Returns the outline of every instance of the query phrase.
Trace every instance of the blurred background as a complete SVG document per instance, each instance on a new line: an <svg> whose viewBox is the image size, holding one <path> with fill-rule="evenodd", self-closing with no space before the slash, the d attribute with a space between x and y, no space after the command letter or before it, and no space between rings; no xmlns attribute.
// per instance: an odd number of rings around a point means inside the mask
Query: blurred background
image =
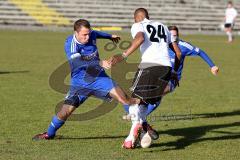
<svg viewBox="0 0 240 160"><path fill-rule="evenodd" d="M234 29L234 40L231 44L227 42L227 36L223 30L225 10L227 6L227 0L0 0L0 160L76 160L97 160L101 159L112 160L168 159L181 160L195 159L212 160L240 160L240 154L240 87L239 83L240 77L239 63L240 55L240 38L237 34L240 30L240 16L237 17ZM122 53L128 44L119 45L123 42L128 42L132 40L130 32L130 28L133 23L133 13L137 7L148 8L151 19L158 20L166 25L177 25L180 30L180 38L204 50L220 69L219 76L213 76L208 65L199 57L187 57L184 65L183 78L175 92L164 97L160 107L148 119L161 136L149 149L137 149L130 152L122 149L121 145L129 131L130 123L123 121L122 116L125 112L121 104L104 115L88 121L67 121L57 134L60 138L52 141L36 142L31 141L33 136L46 130L52 117L55 113L56 105L64 99L66 93L60 93L53 89L49 83L49 79L54 72L67 61L64 51L64 43L67 36L73 34L73 22L80 18L88 19L95 29L121 35L121 42L110 50L105 49L108 44L113 42L106 40L98 40L97 45L101 59L106 59L115 54ZM108 70L107 73L116 80L122 88L128 91L133 74L129 74L127 81L122 81L117 75L123 71L128 70L132 64L139 64L140 53L136 53L128 57L127 65L119 65L119 71ZM93 110L103 102L99 99L90 98L73 114L80 114ZM234 7L240 12L240 0L233 0ZM70 73L63 83L68 84ZM56 85L63 86L60 82L56 79ZM65 73L70 72L66 67ZM112 73L116 73L114 78Z"/></svg>
<svg viewBox="0 0 240 160"><path fill-rule="evenodd" d="M217 33L223 29L225 10L227 6L227 0L130 0L132 1L124 0L0 0L0 26L7 28L22 29L30 28L59 30L60 29L72 29L72 25L74 21L80 18L84 18L89 20L93 26L101 30L122 30L130 28L133 22L133 13L136 8L141 7L147 8L150 14L150 18L154 20L158 20L167 25L177 25L180 29L186 33L194 33L199 32L212 34ZM235 30L240 31L240 16L238 16L235 25ZM236 9L240 9L240 1L234 0L233 2Z"/></svg>

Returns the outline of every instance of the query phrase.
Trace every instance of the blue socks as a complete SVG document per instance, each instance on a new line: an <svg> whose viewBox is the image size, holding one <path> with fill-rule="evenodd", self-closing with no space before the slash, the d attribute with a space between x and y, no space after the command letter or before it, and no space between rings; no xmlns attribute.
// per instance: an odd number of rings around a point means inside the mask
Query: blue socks
<svg viewBox="0 0 240 160"><path fill-rule="evenodd" d="M147 112L147 116L153 112L158 106L160 103L158 104L148 104L147 109L148 107Z"/></svg>
<svg viewBox="0 0 240 160"><path fill-rule="evenodd" d="M129 113L129 105L123 105L124 109L126 113Z"/></svg>
<svg viewBox="0 0 240 160"><path fill-rule="evenodd" d="M52 119L52 120L48 128L48 129L47 133L50 138L53 138L55 136L56 132L65 122L66 121L60 120L59 120L57 116L54 116Z"/></svg>

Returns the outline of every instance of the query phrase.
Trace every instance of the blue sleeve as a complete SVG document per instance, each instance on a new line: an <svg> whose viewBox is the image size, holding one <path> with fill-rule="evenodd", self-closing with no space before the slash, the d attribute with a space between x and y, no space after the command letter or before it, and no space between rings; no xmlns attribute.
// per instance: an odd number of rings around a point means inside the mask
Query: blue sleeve
<svg viewBox="0 0 240 160"><path fill-rule="evenodd" d="M77 48L73 47L72 40L72 38L67 38L65 42L64 48L65 50L66 55L69 61L71 59L71 55L75 53L76 53L76 49Z"/></svg>
<svg viewBox="0 0 240 160"><path fill-rule="evenodd" d="M200 48L199 53L199 55L209 66L210 67L216 66L215 65L208 55L202 50Z"/></svg>
<svg viewBox="0 0 240 160"><path fill-rule="evenodd" d="M192 51L188 53L187 56L200 56L209 66L210 67L216 66L215 65L208 55L202 50L196 47L195 46L193 50L190 50Z"/></svg>
<svg viewBox="0 0 240 160"><path fill-rule="evenodd" d="M208 55L202 50L197 47L194 46L186 42L181 42L183 47L184 47L184 51L182 53L186 55L187 56L200 56L209 66L210 67L216 66L215 65Z"/></svg>
<svg viewBox="0 0 240 160"><path fill-rule="evenodd" d="M112 37L112 35L104 32L93 30L92 33L93 31L96 35L96 38L109 39L113 38Z"/></svg>

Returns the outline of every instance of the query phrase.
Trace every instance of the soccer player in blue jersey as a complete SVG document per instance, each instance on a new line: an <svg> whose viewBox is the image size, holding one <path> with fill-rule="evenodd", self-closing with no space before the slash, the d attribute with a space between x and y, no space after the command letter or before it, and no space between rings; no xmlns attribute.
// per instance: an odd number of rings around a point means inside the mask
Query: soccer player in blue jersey
<svg viewBox="0 0 240 160"><path fill-rule="evenodd" d="M89 21L82 19L78 19L74 24L74 34L69 36L66 40L65 45L65 50L67 57L71 70L71 84L70 89L66 97L63 105L61 109L52 119L48 128L47 132L34 136L32 140L50 139L54 138L57 130L64 124L67 119L77 107L83 103L89 96L94 96L105 100L113 98L117 100L121 103L130 105L139 103L139 100L135 98L129 98L117 84L105 73L104 68L108 70L111 66L111 63L106 60L100 60L96 43L96 39L109 39L116 43L120 40L120 37L116 35L113 35L98 31L92 30Z"/></svg>
<svg viewBox="0 0 240 160"><path fill-rule="evenodd" d="M181 79L184 63L185 58L188 56L198 56L200 57L209 65L211 73L214 75L217 75L219 70L219 69L213 62L205 52L199 48L190 44L190 43L184 41L180 39L179 38L179 31L177 27L175 26L169 26L168 28L171 33L172 36L175 37L182 54L181 55L180 64L178 69L176 73L174 70L172 71L173 77L177 77L177 79L174 79L170 80L166 88L165 87L164 95L166 95L168 93L173 92ZM149 125L147 123L145 130L148 131L152 139L158 139L159 136L158 136L156 131ZM154 104L148 104L148 106L147 115L148 115L152 112L160 105L161 101L161 100ZM174 69L175 55L175 54L170 48L169 51L171 62ZM125 105L124 108L127 113L129 113L129 105ZM128 115L123 117L125 119L130 119L132 115Z"/></svg>

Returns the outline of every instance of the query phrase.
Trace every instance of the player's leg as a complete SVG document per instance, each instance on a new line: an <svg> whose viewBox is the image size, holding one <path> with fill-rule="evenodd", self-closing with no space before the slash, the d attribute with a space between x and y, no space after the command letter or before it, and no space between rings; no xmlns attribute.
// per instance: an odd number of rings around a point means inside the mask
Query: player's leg
<svg viewBox="0 0 240 160"><path fill-rule="evenodd" d="M161 101L159 101L154 104L148 104L146 108L145 106L140 109L141 110L140 112L142 123L142 127L144 131L144 132L148 132L149 136L154 140L155 140L159 138L159 136L156 130L152 128L147 121L146 117L152 112L159 106ZM128 114L123 116L123 119L126 120L130 121L132 118L133 116L134 118L136 113L132 113L128 112ZM128 106L127 108L129 112L130 108L129 110L130 107ZM140 105L139 107L141 107Z"/></svg>
<svg viewBox="0 0 240 160"><path fill-rule="evenodd" d="M124 141L122 147L128 149L132 149L136 147L136 142L137 142L139 137L142 130L141 119L141 117L140 112L141 114L140 108L138 104L134 104L136 105L131 105L129 108L129 114L134 116L131 117L132 125L128 136Z"/></svg>
<svg viewBox="0 0 240 160"><path fill-rule="evenodd" d="M74 106L69 104L63 104L63 105L60 111L53 117L51 122L49 126L47 132L47 136L48 134L49 138L53 138L56 134L57 130L63 126L65 122L68 118L73 112L77 107L78 106Z"/></svg>
<svg viewBox="0 0 240 160"><path fill-rule="evenodd" d="M118 86L116 86L110 90L109 95L113 98L115 99L119 102L124 105L136 104L140 103L140 100L136 98L129 98L125 92Z"/></svg>
<svg viewBox="0 0 240 160"><path fill-rule="evenodd" d="M155 140L159 138L159 136L156 130L152 128L153 127L149 125L145 117L145 121L142 124L143 129L146 133L147 131L149 135L153 140ZM155 109L159 107L162 99L162 96L161 99L157 102L153 104L148 104L147 107L146 116L147 116L152 113ZM169 82L165 89L163 93L164 96L169 93L174 91L174 90L176 86L173 82L169 81ZM123 116L123 119L126 120L130 121L133 116L132 112L130 115L129 110L129 105L124 105L124 108L127 114Z"/></svg>
<svg viewBox="0 0 240 160"><path fill-rule="evenodd" d="M161 102L161 98L162 99L161 97L160 101L157 102L153 104L148 104L147 109L147 114L146 112L147 116L149 115L160 106Z"/></svg>
<svg viewBox="0 0 240 160"><path fill-rule="evenodd" d="M163 95L160 100L157 102L153 104L148 104L147 107L148 108L147 112L147 116L153 112L157 107L158 109L158 106L160 106L162 98L164 96L169 93L173 92L175 90L176 86L177 85L174 85L173 81L169 81L169 82L165 89L164 90ZM127 114L123 116L124 121L125 120L129 120L131 119L131 115L129 113L129 105L123 105L124 109Z"/></svg>
<svg viewBox="0 0 240 160"><path fill-rule="evenodd" d="M165 89L168 84L168 82L170 79L171 72L171 68L170 67L158 66L153 66L155 67L150 67L145 69L141 69L137 72L137 76L135 76L135 79L133 85L133 97L141 97L141 98L144 103L142 103L139 107L138 113L131 113L130 110L131 106L130 105L129 112L131 114L139 114L140 116L140 124L142 124L143 130L145 127L146 133L149 130L155 131L151 134L155 135L151 138L156 139L159 137L157 132L151 128L152 127L148 124L146 119L148 111L147 105L150 104L155 104L161 100L161 98L164 94ZM145 105L142 104L146 103L145 104Z"/></svg>
<svg viewBox="0 0 240 160"><path fill-rule="evenodd" d="M231 43L234 39L233 32L234 24L231 24L231 28L230 26L229 30L231 38L230 36L230 41Z"/></svg>
<svg viewBox="0 0 240 160"><path fill-rule="evenodd" d="M225 24L225 31L228 37L228 42L232 42L232 28L231 24L227 24L229 23Z"/></svg>
<svg viewBox="0 0 240 160"><path fill-rule="evenodd" d="M227 29L228 41L228 42L232 42L233 38L232 37L232 31L231 27Z"/></svg>
<svg viewBox="0 0 240 160"><path fill-rule="evenodd" d="M57 113L57 117L61 120L66 121L68 118L76 108L75 106L67 104L63 104L63 105L60 111Z"/></svg>
<svg viewBox="0 0 240 160"><path fill-rule="evenodd" d="M127 149L132 149L136 147L136 141L138 138L138 134L140 137L140 135L139 131L142 130L141 118L140 113L141 115L140 106L141 105L131 105L128 107L127 108L129 112L131 122L132 120L132 125L128 136L127 137L124 141L122 147L126 148ZM135 77L133 81L133 88L132 86L133 94L135 90L135 89L139 83L137 82L142 81L141 76L142 78L142 73L145 71L142 69L138 69L138 70L135 75ZM145 107L145 112L146 110L146 105ZM134 94L132 95L136 96Z"/></svg>
<svg viewBox="0 0 240 160"><path fill-rule="evenodd" d="M160 100L153 104L148 104L147 116L149 115L160 106L162 99L165 95L174 91L176 87L175 83L171 80L168 83L168 84L164 90L162 97L161 96ZM142 124L143 125L143 129L146 133L147 131L149 135L153 140L155 140L159 138L159 135L156 130L152 128L153 127L149 125L147 121Z"/></svg>
<svg viewBox="0 0 240 160"><path fill-rule="evenodd" d="M147 108L147 113L146 111L147 116L153 112L157 107L158 109L159 104L160 106L161 101L161 100L157 102L154 104L148 104L146 108ZM124 119L122 120L126 120L130 121L131 119L131 114L129 113L129 109L130 105L123 105L124 109L126 113L127 114L122 117Z"/></svg>
<svg viewBox="0 0 240 160"><path fill-rule="evenodd" d="M163 97L169 93L173 92L175 90L176 86L172 80L171 79L168 83L168 84L164 90L163 94L159 101L153 104L148 104L148 107L147 116L152 113L155 109L159 107L161 103Z"/></svg>
<svg viewBox="0 0 240 160"><path fill-rule="evenodd" d="M53 115L52 121L51 121L47 130L48 131L41 134L35 135L33 138L33 140L52 139L55 137L57 130L61 128L64 124L65 122L68 118L80 104L84 102L87 98L86 96L81 96L68 94L59 112L54 116Z"/></svg>
<svg viewBox="0 0 240 160"><path fill-rule="evenodd" d="M114 80L109 77L105 72L101 72L99 76L95 78L95 82L88 86L90 90L92 90L91 94L99 98L104 99L111 99L111 98L115 99L122 104L126 105L126 104L130 105L131 104L136 104L140 102L140 100L136 98L132 98L128 97L126 93L123 90L123 89L118 86L114 81Z"/></svg>

